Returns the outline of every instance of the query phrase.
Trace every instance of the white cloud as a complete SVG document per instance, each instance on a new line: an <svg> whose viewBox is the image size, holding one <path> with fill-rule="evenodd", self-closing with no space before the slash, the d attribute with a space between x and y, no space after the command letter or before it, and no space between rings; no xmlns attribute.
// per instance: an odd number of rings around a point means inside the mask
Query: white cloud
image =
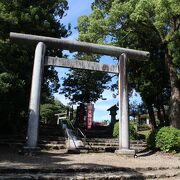
<svg viewBox="0 0 180 180"><path fill-rule="evenodd" d="M142 99L139 93L138 93L134 90L132 95L129 99L130 104L131 103L136 102L137 104L141 104L142 103Z"/></svg>
<svg viewBox="0 0 180 180"><path fill-rule="evenodd" d="M68 105L69 101L70 102L68 99L67 100L63 94L62 94L55 93L54 95L56 99L57 99L63 103L64 105Z"/></svg>

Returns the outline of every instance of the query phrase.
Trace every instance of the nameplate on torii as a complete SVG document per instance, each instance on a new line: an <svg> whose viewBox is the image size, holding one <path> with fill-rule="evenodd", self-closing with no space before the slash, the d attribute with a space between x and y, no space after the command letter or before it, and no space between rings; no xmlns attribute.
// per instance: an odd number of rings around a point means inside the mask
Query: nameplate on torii
<svg viewBox="0 0 180 180"><path fill-rule="evenodd" d="M84 69L88 70L99 71L111 73L118 74L119 72L118 65L104 64L96 62L89 61L83 60L79 60L75 59L71 60L64 58L53 57L47 56L45 59L45 65L49 65L61 67L71 68Z"/></svg>

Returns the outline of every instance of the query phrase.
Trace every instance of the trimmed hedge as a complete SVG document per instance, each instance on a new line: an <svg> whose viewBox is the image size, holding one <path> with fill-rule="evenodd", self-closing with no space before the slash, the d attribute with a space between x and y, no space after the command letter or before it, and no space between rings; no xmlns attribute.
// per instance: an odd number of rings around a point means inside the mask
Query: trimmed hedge
<svg viewBox="0 0 180 180"><path fill-rule="evenodd" d="M134 124L133 126L130 122L129 127L130 139L132 140L136 140L138 136L137 132L134 126ZM113 137L118 137L119 133L119 122L116 122L114 126L113 133Z"/></svg>
<svg viewBox="0 0 180 180"><path fill-rule="evenodd" d="M179 152L180 150L180 130L177 129L172 127L163 127L163 128L156 130L152 131L147 140L147 144L150 149L159 149L166 152L173 151Z"/></svg>
<svg viewBox="0 0 180 180"><path fill-rule="evenodd" d="M156 148L159 148L160 150L168 152L173 150L178 151L180 150L180 130L177 129L172 127L165 127L161 128L158 132L156 136Z"/></svg>

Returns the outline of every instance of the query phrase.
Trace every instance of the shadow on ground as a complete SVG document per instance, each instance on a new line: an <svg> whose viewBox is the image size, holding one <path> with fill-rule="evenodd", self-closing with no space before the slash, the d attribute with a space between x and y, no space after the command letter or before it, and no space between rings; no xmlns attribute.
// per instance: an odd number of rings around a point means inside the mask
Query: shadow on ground
<svg viewBox="0 0 180 180"><path fill-rule="evenodd" d="M69 161L66 157L70 155L62 152L58 153L45 152L41 152L37 155L32 156L30 155L25 155L19 154L19 148L14 147L0 146L0 167L4 166L11 167L16 166L24 168L22 167L24 166L35 167L50 166L50 167L55 165L53 164Z"/></svg>
<svg viewBox="0 0 180 180"><path fill-rule="evenodd" d="M147 148L143 150L138 153L137 152L137 157L145 157L150 156L156 153L158 151L154 150L151 150Z"/></svg>
<svg viewBox="0 0 180 180"><path fill-rule="evenodd" d="M94 176L98 177L100 176L106 178L110 176L130 176L138 178L140 180L144 180L143 174L131 168L119 167L107 165L102 165L94 163L75 163L69 159L67 158L72 155L70 154L63 153L43 152L36 156L26 156L18 154L18 150L17 148L7 147L2 147L1 145L0 150L0 176L4 175L9 174L13 176L13 174L20 174L24 175L27 174L31 174L35 176L39 174L45 175L54 173L55 174L62 175L66 174L73 177L80 176L94 177ZM64 164L62 163L65 162Z"/></svg>

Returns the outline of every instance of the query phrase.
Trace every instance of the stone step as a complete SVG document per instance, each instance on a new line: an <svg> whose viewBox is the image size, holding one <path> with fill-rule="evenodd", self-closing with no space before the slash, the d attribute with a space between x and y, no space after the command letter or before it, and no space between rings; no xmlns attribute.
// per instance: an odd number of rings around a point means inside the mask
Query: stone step
<svg viewBox="0 0 180 180"><path fill-rule="evenodd" d="M66 149L66 145L64 144L39 144L39 147L42 149L51 150L55 150Z"/></svg>
<svg viewBox="0 0 180 180"><path fill-rule="evenodd" d="M119 143L100 143L88 142L88 144L90 144L92 146L113 146L118 147L119 145ZM147 145L145 144L136 144L130 143L131 146L142 147L147 147Z"/></svg>
<svg viewBox="0 0 180 180"><path fill-rule="evenodd" d="M64 140L58 141L49 141L43 140L38 143L38 146L42 149L51 150L55 150L66 149L66 143L65 138ZM25 141L0 141L0 146L13 147L21 149L24 145L25 147Z"/></svg>
<svg viewBox="0 0 180 180"><path fill-rule="evenodd" d="M168 168L137 168L133 169L127 168L109 168L103 167L99 168L96 167L92 168L76 168L48 169L1 169L0 172L0 179L48 179L55 180L53 179L72 180L80 180L87 179L102 180L107 179L111 180L115 180L119 179L123 180L134 179L142 180L147 179L180 179L180 171L179 167L170 169Z"/></svg>
<svg viewBox="0 0 180 180"><path fill-rule="evenodd" d="M63 140L39 140L38 144L39 143L44 144L48 143L51 144L61 144L65 142L65 139L61 139ZM23 144L27 141L24 140L0 140L0 144L11 143L21 143Z"/></svg>
<svg viewBox="0 0 180 180"><path fill-rule="evenodd" d="M119 142L118 139L111 139L113 138L109 139L102 139L104 138L100 139L101 138L91 139L87 138L86 140L87 142L96 143L115 143L115 144ZM133 144L148 144L144 141L140 140L130 140L130 143Z"/></svg>
<svg viewBox="0 0 180 180"><path fill-rule="evenodd" d="M40 149L49 150L57 150L66 149L66 147L65 143L63 144L38 144L38 147L42 148ZM23 143L4 143L0 144L0 145L9 147L14 148L12 147L20 149L23 147L24 147L25 144Z"/></svg>
<svg viewBox="0 0 180 180"><path fill-rule="evenodd" d="M111 146L107 147L109 146L104 147L106 146L94 146L88 147L90 146L86 146L85 145L86 149L90 150L87 152L113 152L119 148L117 147L113 146L115 147L109 147ZM137 153L138 153L146 149L147 148L141 147L137 147L131 146L130 149L134 149L136 152Z"/></svg>
<svg viewBox="0 0 180 180"><path fill-rule="evenodd" d="M42 140L47 141L58 141L65 140L65 137L63 136L39 136L39 141L44 141ZM7 142L8 141L9 142L15 141L18 142L16 141L23 142L25 141L25 137L18 138L14 137L6 137L8 138L4 137L2 138L1 136L0 138L0 142L6 141Z"/></svg>
<svg viewBox="0 0 180 180"><path fill-rule="evenodd" d="M167 178L172 179L174 177L178 178L177 177L180 179L180 169L169 169L167 170L161 170L151 171L143 172L143 174L146 178L147 179L156 179L163 178L163 179Z"/></svg>
<svg viewBox="0 0 180 180"><path fill-rule="evenodd" d="M40 146L51 146L49 145L54 146L60 146L65 144L65 140L63 141L42 141L37 144ZM22 141L23 142L18 141L12 142L14 141L10 142L9 141L7 142L3 141L5 142L0 142L0 145L9 146L10 147L11 146L15 146L19 147L20 146L24 146L26 144L24 140L24 142Z"/></svg>
<svg viewBox="0 0 180 180"><path fill-rule="evenodd" d="M101 144L95 143L90 143L86 145L85 146L84 150L83 147L80 152L114 152L117 148L118 150L118 144L105 144L99 143ZM38 145L41 149L51 150L55 150L66 149L66 147L65 138L64 141L48 141L44 140L39 142ZM0 145L11 147L13 147L22 148L25 144L25 142L19 142L21 141L13 142L14 141L10 142L9 141L7 142L0 142ZM137 153L145 149L147 147L143 145L136 145L131 144L130 147L131 149L135 149Z"/></svg>
<svg viewBox="0 0 180 180"><path fill-rule="evenodd" d="M109 139L105 138L86 138L86 141L91 142L118 142L118 139L108 138Z"/></svg>
<svg viewBox="0 0 180 180"><path fill-rule="evenodd" d="M65 137L58 137L52 136L48 136L46 137L39 137L39 142L42 143L53 143L51 144L56 143L60 143L65 141L66 140ZM16 143L25 143L25 138L19 138L21 139L15 138L0 138L0 143L4 143L6 142L11 143L15 142Z"/></svg>

